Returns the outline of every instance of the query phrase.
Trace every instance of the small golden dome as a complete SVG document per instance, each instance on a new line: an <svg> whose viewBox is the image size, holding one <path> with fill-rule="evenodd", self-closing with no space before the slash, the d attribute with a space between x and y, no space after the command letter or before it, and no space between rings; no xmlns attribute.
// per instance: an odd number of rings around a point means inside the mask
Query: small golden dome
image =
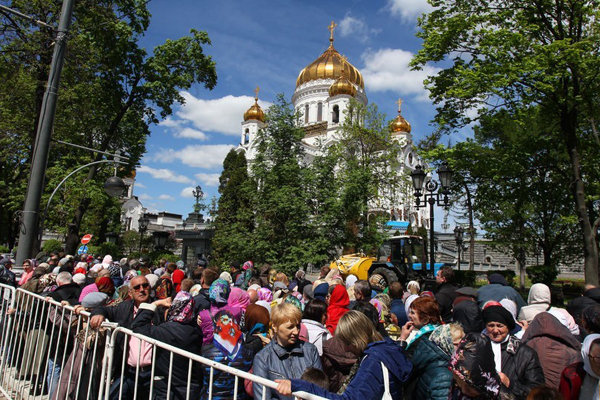
<svg viewBox="0 0 600 400"><path fill-rule="evenodd" d="M265 120L264 113L261 108L258 104L258 96L259 88L258 86L255 90L255 102L244 114L244 121L253 120L258 120L262 122Z"/></svg>
<svg viewBox="0 0 600 400"><path fill-rule="evenodd" d="M346 95L355 96L356 92L356 88L354 86L345 76L344 74L339 78L330 86L329 91L329 96L332 97L339 95L345 94Z"/></svg>
<svg viewBox="0 0 600 400"><path fill-rule="evenodd" d="M393 133L397 132L410 133L411 131L411 126L409 122L401 115L401 107L402 101L400 98L398 101L398 115L391 124L391 129Z"/></svg>
<svg viewBox="0 0 600 400"><path fill-rule="evenodd" d="M339 79L342 75L342 70L345 74L348 81L364 89L364 83L362 75L357 68L356 68L342 57L333 46L333 29L337 26L333 23L329 26L330 32L330 45L321 56L306 67L299 73L296 84L296 87L313 80L322 79Z"/></svg>
<svg viewBox="0 0 600 400"><path fill-rule="evenodd" d="M136 175L136 169L132 169L131 173L129 174L128 178L135 179Z"/></svg>

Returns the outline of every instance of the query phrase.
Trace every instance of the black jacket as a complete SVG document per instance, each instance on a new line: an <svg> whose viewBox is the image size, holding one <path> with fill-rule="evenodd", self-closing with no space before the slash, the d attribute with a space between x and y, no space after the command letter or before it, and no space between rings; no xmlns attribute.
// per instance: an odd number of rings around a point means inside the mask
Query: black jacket
<svg viewBox="0 0 600 400"><path fill-rule="evenodd" d="M82 288L74 282L72 283L59 286L52 292L49 295L52 299L58 302L65 301L69 302L71 306L79 304L79 298Z"/></svg>
<svg viewBox="0 0 600 400"><path fill-rule="evenodd" d="M501 371L509 377L510 381L509 391L518 399L526 399L530 391L536 387L545 384L544 374L536 352L528 346L524 344L514 336L510 336L508 341L501 344L502 354L502 360Z"/></svg>
<svg viewBox="0 0 600 400"><path fill-rule="evenodd" d="M463 300L453 306L452 315L453 321L459 323L463 328L466 333L472 332L477 333L481 333L484 328L484 325L480 309L475 300Z"/></svg>
<svg viewBox="0 0 600 400"><path fill-rule="evenodd" d="M200 311L204 310L209 309L211 304L209 300L208 289L201 289L198 295L194 296L194 312L196 316L197 316Z"/></svg>
<svg viewBox="0 0 600 400"><path fill-rule="evenodd" d="M135 318L131 324L131 329L136 333L150 337L183 350L199 355L201 354L202 338L202 333L194 318L190 323L181 323L172 321L168 321L158 325L154 325L153 321L158 313L155 306L146 303L141 305ZM172 386L187 386L189 362L187 357L174 354L172 364ZM156 361L155 363L156 375L161 376L168 377L169 373L170 359L170 352L161 348L157 347ZM191 381L194 383L202 383L202 371L200 363L194 362L192 368L192 376Z"/></svg>
<svg viewBox="0 0 600 400"><path fill-rule="evenodd" d="M456 297L456 287L449 283L442 283L439 287L435 295L437 301L440 309L440 313L442 318L445 323L452 322L452 306L453 302Z"/></svg>
<svg viewBox="0 0 600 400"><path fill-rule="evenodd" d="M111 322L117 323L119 326L130 329L134 318L134 300L127 300L115 306L104 306L94 309L91 313L92 316L97 315L102 315ZM113 376L120 375L123 355L123 348L125 336L124 334L118 334L115 343L113 366ZM160 313L154 313L153 322L155 325L159 325L163 320L160 315Z"/></svg>
<svg viewBox="0 0 600 400"><path fill-rule="evenodd" d="M568 303L566 309L573 317L581 329L583 328L581 320L582 311L587 307L591 305L595 305L600 303L600 288L592 288L584 292L582 296L575 298Z"/></svg>

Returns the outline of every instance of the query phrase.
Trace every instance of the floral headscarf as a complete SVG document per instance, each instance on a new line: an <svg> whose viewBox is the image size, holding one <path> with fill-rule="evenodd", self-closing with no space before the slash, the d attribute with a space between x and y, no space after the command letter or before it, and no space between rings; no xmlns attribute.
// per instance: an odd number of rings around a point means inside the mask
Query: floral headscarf
<svg viewBox="0 0 600 400"><path fill-rule="evenodd" d="M245 270L251 269L255 266L254 265L252 261L247 261L243 264L242 269Z"/></svg>
<svg viewBox="0 0 600 400"><path fill-rule="evenodd" d="M265 301L270 303L273 299L273 295L270 289L266 288L261 288L257 290L258 300L263 301Z"/></svg>
<svg viewBox="0 0 600 400"><path fill-rule="evenodd" d="M56 284L56 274L48 273L43 275L42 275L39 280L40 284L43 288L48 288Z"/></svg>
<svg viewBox="0 0 600 400"><path fill-rule="evenodd" d="M450 326L449 324L445 324L437 327L429 336L429 340L436 344L439 348L447 354L447 355L452 356L454 352L454 346Z"/></svg>
<svg viewBox="0 0 600 400"><path fill-rule="evenodd" d="M494 360L494 356L489 339L479 333L468 333L462 340L458 346L451 359L449 367L452 372L458 377L477 390L480 394L480 399L497 399L500 394L500 379L496 371ZM459 388L453 387L453 392Z"/></svg>
<svg viewBox="0 0 600 400"><path fill-rule="evenodd" d="M300 311L303 311L302 305L300 301L295 297L291 295L285 296L284 303L288 303L293 305L297 307Z"/></svg>
<svg viewBox="0 0 600 400"><path fill-rule="evenodd" d="M376 309L378 314L379 322L384 322L383 310L383 306L381 301L377 299L374 298L369 301L375 308Z"/></svg>
<svg viewBox="0 0 600 400"><path fill-rule="evenodd" d="M137 271L134 269L129 269L125 274L124 278L123 285L128 286L129 282L135 277L138 276Z"/></svg>
<svg viewBox="0 0 600 400"><path fill-rule="evenodd" d="M113 282L111 278L105 277L100 277L95 280L95 283L98 289L98 291L105 293L111 296L113 295L115 291L115 287Z"/></svg>
<svg viewBox="0 0 600 400"><path fill-rule="evenodd" d="M194 303L193 296L189 293L184 291L180 291L176 296L173 301L171 306L168 311L167 320L182 323L188 323L193 319L194 315Z"/></svg>
<svg viewBox="0 0 600 400"><path fill-rule="evenodd" d="M231 292L231 288L228 282L222 279L216 279L211 285L209 289L209 300L214 304L227 304L230 293Z"/></svg>

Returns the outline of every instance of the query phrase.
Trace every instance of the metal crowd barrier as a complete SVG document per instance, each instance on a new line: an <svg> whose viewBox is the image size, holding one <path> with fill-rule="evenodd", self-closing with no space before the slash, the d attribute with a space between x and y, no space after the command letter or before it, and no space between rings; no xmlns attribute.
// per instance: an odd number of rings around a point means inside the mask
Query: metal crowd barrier
<svg viewBox="0 0 600 400"><path fill-rule="evenodd" d="M209 386L201 388L201 398L209 400L213 398L213 378L216 370L234 376L233 399L238 400L238 392L243 392L244 379L274 390L278 387L275 382L180 349L176 347L136 333L112 323L106 321L98 331L89 327L89 312L27 291L0 284L0 394L9 399L61 400L66 399L89 399L132 398L125 395L123 387L128 345L131 339L144 341L152 346L148 399L152 398L159 380L166 380L166 399L171 398L171 391L175 384L173 377L174 356L178 356L178 365L187 362L187 379L184 390L186 400L192 399L192 384L203 384L192 380L192 368L202 368L208 371ZM158 376L156 372L156 355L158 349L168 352L169 364L167 376ZM141 347L137 355L138 366L132 376L127 377L133 381L133 399L147 400L138 394L138 385L141 381L140 374L144 372L139 366ZM115 358L116 345L119 334L124 336L121 361ZM325 400L318 396L303 392L296 392L295 397L307 400ZM120 376L112 376L116 361L120 362ZM267 390L263 390L262 400L266 399Z"/></svg>
<svg viewBox="0 0 600 400"><path fill-rule="evenodd" d="M240 386L244 384L244 380L248 380L255 384L259 384L274 390L278 387L276 382L252 374L220 363L143 335L138 334L128 329L119 327L110 332L111 338L107 339L105 355L108 359L105 372L107 376L102 380L104 384L99 395L106 400L110 400L110 382L118 382L119 387L113 386L113 391L118 391L120 399L123 393L123 382L126 365L128 343L132 338L147 342L152 346L152 361L150 366L149 389L149 398L153 398L157 380L166 380L166 399L170 399L173 386L173 372L174 355L183 356L187 361L187 381L185 385L185 399L190 400L192 389L192 371L195 365L208 368L209 372L209 382L208 387L202 387L202 398L209 400L213 399L213 380L215 369L234 376L233 395L233 400L237 400ZM157 349L169 352L169 372L167 376L158 376L156 372L156 357ZM120 376L112 378L112 372L115 359L116 341L119 335L124 335L122 352L123 356L120 367ZM138 354L134 355L137 359L135 370L135 377L128 377L135 381L133 399L139 399L137 392L140 372L141 346L139 346ZM307 400L326 400L325 398L304 392L295 392L294 396ZM265 400L267 391L263 390L261 400Z"/></svg>
<svg viewBox="0 0 600 400"><path fill-rule="evenodd" d="M91 314L79 307L77 311L73 307L24 290L2 286L2 290L12 292L10 301L4 299L0 305L3 319L0 355L0 370L4 372L0 378L0 390L4 396L10 399L95 399L101 384L100 376L103 360L104 338L107 328L92 330L87 322Z"/></svg>

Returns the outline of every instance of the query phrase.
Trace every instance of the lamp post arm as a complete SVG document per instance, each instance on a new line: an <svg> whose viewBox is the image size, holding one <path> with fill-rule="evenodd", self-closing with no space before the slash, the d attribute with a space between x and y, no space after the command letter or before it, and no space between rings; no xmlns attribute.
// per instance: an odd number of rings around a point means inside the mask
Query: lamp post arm
<svg viewBox="0 0 600 400"><path fill-rule="evenodd" d="M58 190L71 176L85 168L94 165L105 163L116 163L126 165L127 163L121 161L115 160L98 160L100 161L95 161L84 165L79 167L67 175L56 187L51 194L48 200L41 219L39 232L40 237L40 241L43 233L43 229L46 217L52 200L54 196Z"/></svg>

